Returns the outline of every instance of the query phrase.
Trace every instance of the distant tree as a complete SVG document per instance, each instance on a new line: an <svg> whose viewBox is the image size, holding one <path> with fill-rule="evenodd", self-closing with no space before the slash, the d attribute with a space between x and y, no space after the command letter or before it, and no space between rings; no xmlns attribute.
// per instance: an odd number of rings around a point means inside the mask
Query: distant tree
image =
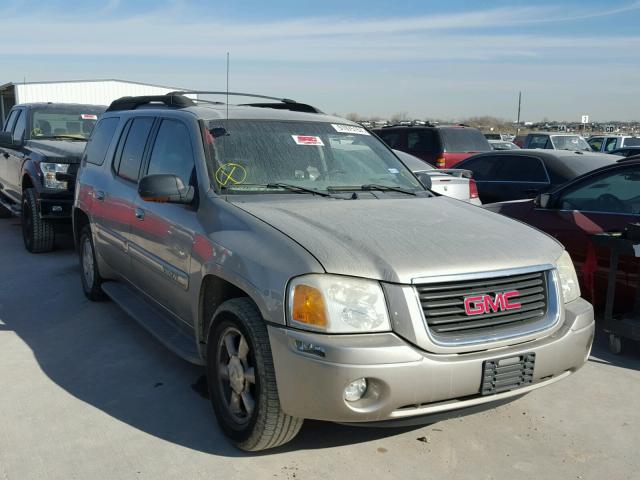
<svg viewBox="0 0 640 480"><path fill-rule="evenodd" d="M351 121L356 122L361 120L361 118L359 114L352 112L345 114L345 118Z"/></svg>

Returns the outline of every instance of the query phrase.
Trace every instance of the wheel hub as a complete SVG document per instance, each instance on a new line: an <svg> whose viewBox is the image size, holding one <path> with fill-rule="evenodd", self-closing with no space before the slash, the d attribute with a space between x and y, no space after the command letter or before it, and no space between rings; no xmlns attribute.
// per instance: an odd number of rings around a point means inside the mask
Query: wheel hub
<svg viewBox="0 0 640 480"><path fill-rule="evenodd" d="M245 381L244 368L240 360L237 356L233 356L230 360L228 366L229 378L230 386L234 392L240 394L244 389L245 385Z"/></svg>

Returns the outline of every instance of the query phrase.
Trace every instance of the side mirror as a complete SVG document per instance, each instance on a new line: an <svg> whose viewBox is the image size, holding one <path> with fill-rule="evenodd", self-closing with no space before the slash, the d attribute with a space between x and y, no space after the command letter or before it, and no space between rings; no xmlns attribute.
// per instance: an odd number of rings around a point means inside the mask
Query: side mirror
<svg viewBox="0 0 640 480"><path fill-rule="evenodd" d="M541 208L545 209L549 206L551 199L551 194L547 193L544 193L537 195L534 201L535 206Z"/></svg>
<svg viewBox="0 0 640 480"><path fill-rule="evenodd" d="M146 201L152 202L169 203L188 204L193 201L195 194L195 189L191 186L185 186L183 182L179 177L172 174L157 174L145 176L139 181L138 192L141 198Z"/></svg>
<svg viewBox="0 0 640 480"><path fill-rule="evenodd" d="M14 145L11 132L0 132L0 146L7 147L13 147Z"/></svg>
<svg viewBox="0 0 640 480"><path fill-rule="evenodd" d="M432 182L431 177L428 173L422 172L416 172L415 175L425 188L430 189L432 188Z"/></svg>

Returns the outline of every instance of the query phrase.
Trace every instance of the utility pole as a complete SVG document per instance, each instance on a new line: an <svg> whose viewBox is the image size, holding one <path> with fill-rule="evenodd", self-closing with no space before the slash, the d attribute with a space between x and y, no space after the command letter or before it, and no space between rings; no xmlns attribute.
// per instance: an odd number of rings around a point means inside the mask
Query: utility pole
<svg viewBox="0 0 640 480"><path fill-rule="evenodd" d="M516 133L518 136L520 129L520 125L521 105L522 93L520 90L518 100L517 120L517 129Z"/></svg>

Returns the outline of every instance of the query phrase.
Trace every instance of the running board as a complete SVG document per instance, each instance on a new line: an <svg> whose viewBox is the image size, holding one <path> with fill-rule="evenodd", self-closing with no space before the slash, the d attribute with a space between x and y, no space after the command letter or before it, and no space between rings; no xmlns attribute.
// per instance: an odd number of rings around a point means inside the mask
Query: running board
<svg viewBox="0 0 640 480"><path fill-rule="evenodd" d="M162 311L160 307L153 305L140 294L124 283L116 282L106 282L101 285L103 291L121 308L154 336L166 347L174 353L189 362L198 365L204 365L196 345L195 339L182 331L174 322L168 313Z"/></svg>
<svg viewBox="0 0 640 480"><path fill-rule="evenodd" d="M0 193L0 205L4 207L6 209L13 215L17 217L21 217L21 210L18 205L14 203L9 201Z"/></svg>

